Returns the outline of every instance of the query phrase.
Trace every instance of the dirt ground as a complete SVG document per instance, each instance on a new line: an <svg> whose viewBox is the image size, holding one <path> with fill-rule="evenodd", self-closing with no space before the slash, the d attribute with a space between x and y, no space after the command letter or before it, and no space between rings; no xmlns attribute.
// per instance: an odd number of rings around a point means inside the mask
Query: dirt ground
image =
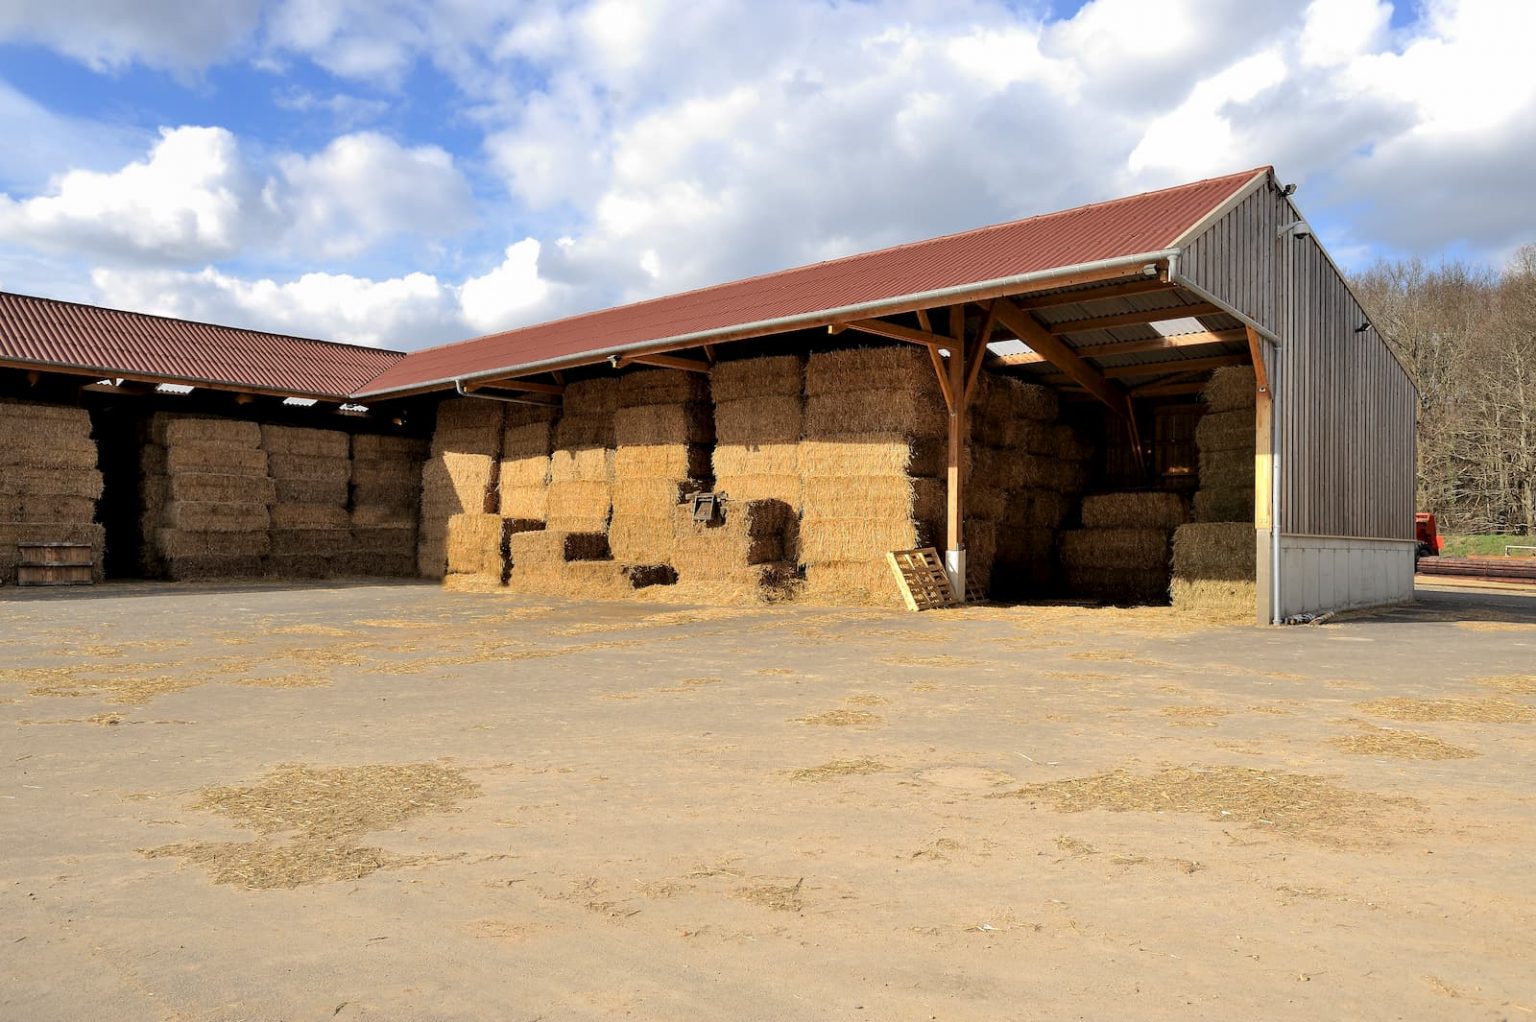
<svg viewBox="0 0 1536 1022"><path fill-rule="evenodd" d="M921 615L800 608L751 611L545 601L404 584L286 588L110 585L89 592L0 593L0 1017L6 1020L893 1019L1536 1018L1536 598L1468 591L1424 593L1417 607L1293 629L1198 628L1168 612L986 607Z"/></svg>

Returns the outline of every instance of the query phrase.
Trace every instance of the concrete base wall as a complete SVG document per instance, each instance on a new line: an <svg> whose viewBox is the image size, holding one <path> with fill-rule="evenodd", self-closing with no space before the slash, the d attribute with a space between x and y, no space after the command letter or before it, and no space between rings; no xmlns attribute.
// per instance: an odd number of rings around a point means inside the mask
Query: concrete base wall
<svg viewBox="0 0 1536 1022"><path fill-rule="evenodd" d="M1415 543L1411 540L1395 540L1281 535L1281 617L1359 608L1410 601L1413 597ZM1269 607L1268 552L1268 532L1260 530L1256 536L1260 544L1259 571L1259 616L1267 621Z"/></svg>

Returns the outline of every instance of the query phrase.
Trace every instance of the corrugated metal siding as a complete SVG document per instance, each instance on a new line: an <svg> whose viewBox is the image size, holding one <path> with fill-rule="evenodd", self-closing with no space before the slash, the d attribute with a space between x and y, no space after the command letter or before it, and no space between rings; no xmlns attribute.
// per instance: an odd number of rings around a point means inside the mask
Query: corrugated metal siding
<svg viewBox="0 0 1536 1022"><path fill-rule="evenodd" d="M281 395L341 399L404 358L403 353L167 318L22 295L0 292L0 359L36 366L87 369L109 376L116 375L265 391Z"/></svg>
<svg viewBox="0 0 1536 1022"><path fill-rule="evenodd" d="M1410 378L1375 331L1353 332L1368 319L1315 238L1276 237L1277 228L1296 219L1294 210L1270 181L1191 243L1180 261L1180 274L1276 333L1282 339L1278 355L1277 420L1281 447L1280 528L1287 534L1392 539L1413 539L1416 393Z"/></svg>
<svg viewBox="0 0 1536 1022"><path fill-rule="evenodd" d="M592 353L797 316L810 316L858 305L1166 249L1253 178L1257 170L1250 171L789 270L416 352L359 391L364 395L408 390L441 381L494 372L511 372L556 360L581 358Z"/></svg>

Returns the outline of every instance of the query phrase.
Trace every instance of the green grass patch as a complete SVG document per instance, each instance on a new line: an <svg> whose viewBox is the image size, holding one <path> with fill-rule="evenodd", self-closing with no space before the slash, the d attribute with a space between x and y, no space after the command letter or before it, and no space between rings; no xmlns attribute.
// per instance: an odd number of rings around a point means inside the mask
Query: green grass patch
<svg viewBox="0 0 1536 1022"><path fill-rule="evenodd" d="M1507 534L1470 534L1466 535L1446 535L1442 555L1450 557L1486 556L1504 556L1506 545L1536 545L1536 537ZM1516 551L1515 556L1532 556L1531 551Z"/></svg>

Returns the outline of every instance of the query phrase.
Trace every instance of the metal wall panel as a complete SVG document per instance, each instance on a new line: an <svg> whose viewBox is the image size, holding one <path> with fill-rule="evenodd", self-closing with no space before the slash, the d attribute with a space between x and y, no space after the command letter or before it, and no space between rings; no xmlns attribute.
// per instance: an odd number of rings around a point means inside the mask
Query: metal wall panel
<svg viewBox="0 0 1536 1022"><path fill-rule="evenodd" d="M1180 275L1280 337L1274 394L1280 451L1280 525L1283 535L1399 539L1413 538L1416 396L1414 384L1374 328L1356 333L1367 317L1315 237L1276 236L1282 226L1301 218L1271 179L1188 244L1179 264Z"/></svg>

